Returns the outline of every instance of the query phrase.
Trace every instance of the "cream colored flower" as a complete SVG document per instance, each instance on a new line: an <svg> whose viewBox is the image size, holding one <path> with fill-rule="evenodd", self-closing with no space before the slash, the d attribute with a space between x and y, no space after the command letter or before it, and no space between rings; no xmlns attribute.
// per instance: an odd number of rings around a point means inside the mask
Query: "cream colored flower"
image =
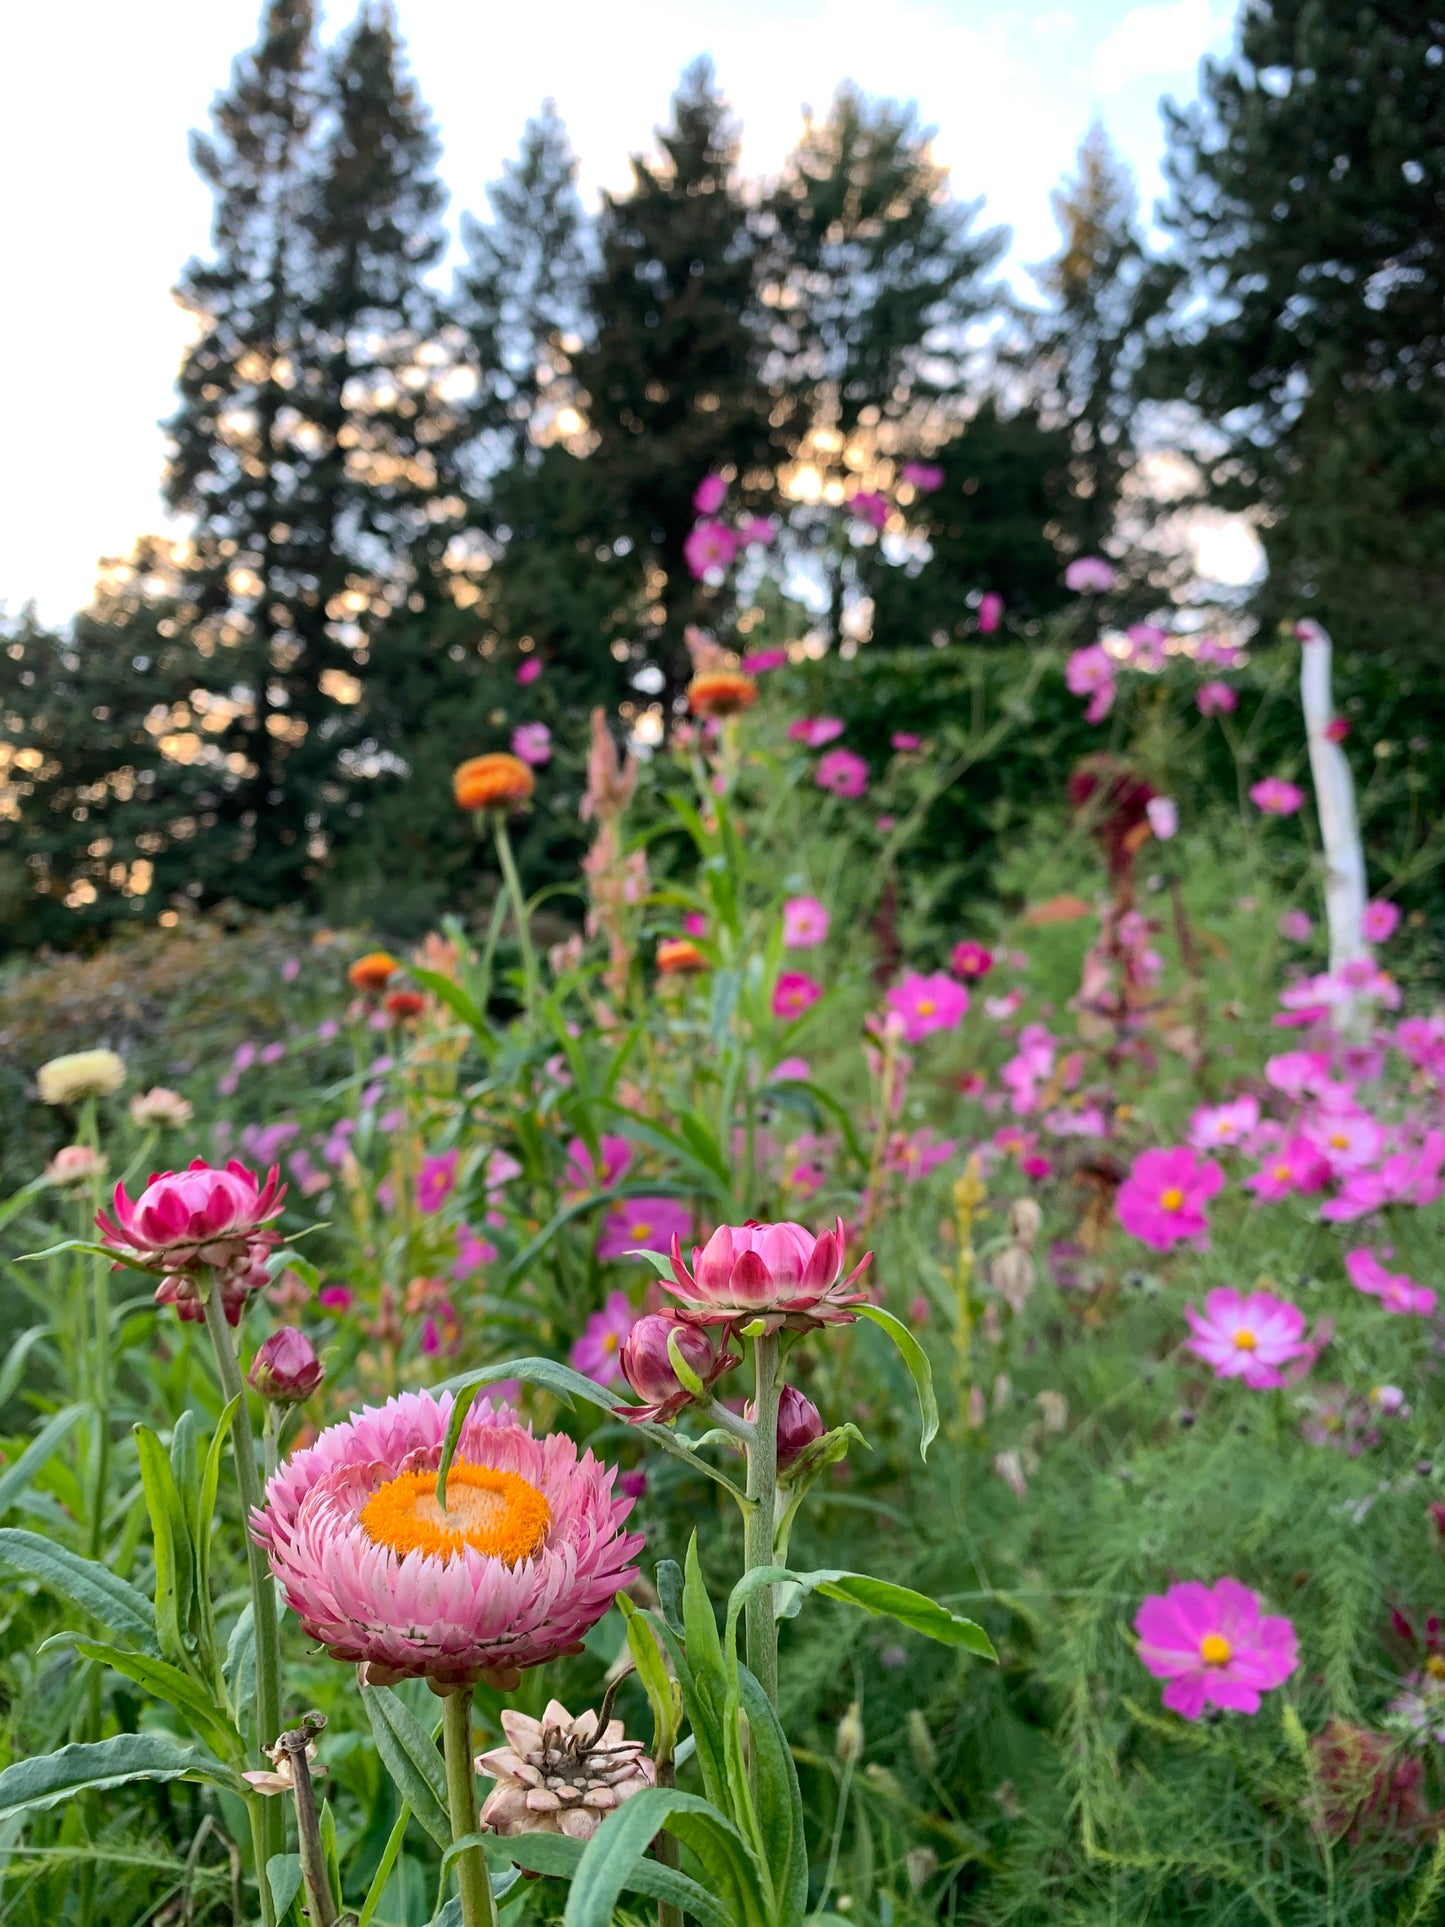
<svg viewBox="0 0 1445 1927"><path fill-rule="evenodd" d="M621 1721L611 1721L598 1733L598 1715L590 1709L575 1720L553 1699L539 1721L508 1708L500 1716L509 1744L478 1757L476 1768L497 1781L480 1812L480 1825L504 1837L530 1832L560 1833L583 1842L591 1837L608 1812L634 1794L654 1784L655 1770L641 1742L626 1740Z"/></svg>
<svg viewBox="0 0 1445 1927"><path fill-rule="evenodd" d="M87 1098L111 1095L125 1082L125 1064L115 1052L103 1048L60 1056L41 1066L37 1074L37 1084L41 1100L48 1105L74 1105Z"/></svg>
<svg viewBox="0 0 1445 1927"><path fill-rule="evenodd" d="M178 1129L190 1122L194 1109L189 1100L168 1088L158 1086L145 1093L139 1093L131 1099L128 1108L131 1119L138 1126L165 1129Z"/></svg>

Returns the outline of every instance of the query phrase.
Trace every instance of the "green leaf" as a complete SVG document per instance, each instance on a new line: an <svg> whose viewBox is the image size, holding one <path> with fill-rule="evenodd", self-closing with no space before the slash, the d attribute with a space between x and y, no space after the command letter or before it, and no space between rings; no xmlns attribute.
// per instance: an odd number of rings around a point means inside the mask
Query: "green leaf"
<svg viewBox="0 0 1445 1927"><path fill-rule="evenodd" d="M668 1675L662 1650L646 1613L637 1608L625 1593L618 1593L616 1602L624 1617L627 1643L654 1717L653 1759L666 1762L672 1758L680 1722L681 1707L677 1685Z"/></svg>
<svg viewBox="0 0 1445 1927"><path fill-rule="evenodd" d="M727 1637L729 1652L734 1648L737 1621L747 1597L764 1586L792 1584L806 1593L814 1591L874 1614L893 1618L906 1627L943 1644L961 1647L981 1657L996 1660L997 1655L986 1633L974 1622L955 1614L935 1600L915 1590L844 1569L822 1569L802 1574L779 1566L754 1568L737 1583L728 1602Z"/></svg>
<svg viewBox="0 0 1445 1927"><path fill-rule="evenodd" d="M42 1645L41 1651L65 1643L83 1657L101 1663L129 1678L176 1710L213 1752L238 1768L244 1757L244 1741L232 1721L190 1675L166 1661L66 1632Z"/></svg>
<svg viewBox="0 0 1445 1927"><path fill-rule="evenodd" d="M636 1879L643 1856L656 1832L665 1827L694 1852L708 1877L707 1888L715 1898L709 1919L721 1927L718 1914L733 1927L765 1927L768 1922L758 1870L738 1831L713 1805L697 1796L667 1788L652 1788L636 1793L608 1816L586 1847L573 1874L563 1921L565 1927L611 1927L618 1895Z"/></svg>
<svg viewBox="0 0 1445 1927"><path fill-rule="evenodd" d="M544 1386L570 1408L577 1398L613 1413L619 1402L615 1393L554 1360L537 1357L502 1362L448 1381L445 1385L455 1396L437 1479L438 1502L445 1504L445 1483L457 1449L465 1420L478 1393L490 1384L513 1379Z"/></svg>
<svg viewBox="0 0 1445 1927"><path fill-rule="evenodd" d="M31 1440L22 1453L0 1473L0 1517L4 1514L26 1490L71 1432L84 1414L86 1407L77 1404L64 1408L53 1415Z"/></svg>
<svg viewBox="0 0 1445 1927"><path fill-rule="evenodd" d="M300 1855L292 1853L277 1853L267 1860L266 1872L275 1910L275 1916L278 1922L284 1921L301 1887L302 1875Z"/></svg>
<svg viewBox="0 0 1445 1927"><path fill-rule="evenodd" d="M855 1307L859 1316L875 1324L891 1338L913 1377L919 1403L922 1426L920 1445L921 1457L926 1460L928 1447L939 1431L939 1414L933 1387L931 1367L927 1355L912 1332L895 1316L880 1306L864 1303Z"/></svg>
<svg viewBox="0 0 1445 1927"><path fill-rule="evenodd" d="M750 1754L756 1782L756 1820L765 1849L779 1920L802 1922L807 1911L809 1868L801 1794L791 1750L775 1710L754 1675L745 1667L738 1667L740 1702L748 1722Z"/></svg>
<svg viewBox="0 0 1445 1927"><path fill-rule="evenodd" d="M0 1372L0 1409L7 1405L20 1385L25 1365L32 1349L54 1333L50 1324L40 1324L28 1328L11 1342Z"/></svg>
<svg viewBox="0 0 1445 1927"><path fill-rule="evenodd" d="M216 1425L197 1484L191 1529L196 1565L195 1593L200 1609L204 1642L208 1663L214 1672L215 1625L210 1586L210 1553L222 1457L240 1399L239 1395L226 1405Z"/></svg>
<svg viewBox="0 0 1445 1927"><path fill-rule="evenodd" d="M57 1595L145 1651L157 1652L157 1632L153 1608L143 1595L98 1562L90 1561L37 1533L11 1528L0 1530L0 1561L41 1581Z"/></svg>
<svg viewBox="0 0 1445 1927"><path fill-rule="evenodd" d="M410 1806L403 1800L396 1820L387 1839L381 1858L365 1898L356 1927L368 1927L385 1892L396 1863L411 1814Z"/></svg>
<svg viewBox="0 0 1445 1927"><path fill-rule="evenodd" d="M438 1846L445 1850L452 1840L444 1766L434 1740L399 1697L388 1687L363 1687L362 1696L380 1757L403 1799Z"/></svg>
<svg viewBox="0 0 1445 1927"><path fill-rule="evenodd" d="M669 1256L651 1250L638 1248L627 1251L624 1256L645 1262L650 1265L658 1277L673 1280L674 1276Z"/></svg>
<svg viewBox="0 0 1445 1927"><path fill-rule="evenodd" d="M684 1579L681 1567L676 1560L666 1559L658 1562L655 1568L655 1579L660 1605L665 1622L678 1638L685 1636L682 1614Z"/></svg>
<svg viewBox="0 0 1445 1927"><path fill-rule="evenodd" d="M443 974L411 964L407 973L423 988L430 991L458 1017L477 1037L491 1041L494 1035L485 1015L475 1002L459 984Z"/></svg>
<svg viewBox="0 0 1445 1927"><path fill-rule="evenodd" d="M0 1773L0 1822L21 1811L55 1806L83 1791L120 1786L138 1780L184 1780L212 1784L239 1795L248 1792L245 1784L237 1774L201 1747L185 1746L160 1734L120 1734L97 1743L69 1745L51 1753L18 1762Z"/></svg>
<svg viewBox="0 0 1445 1927"><path fill-rule="evenodd" d="M191 1542L187 1524L168 1458L155 1432L141 1423L134 1426L145 1498L152 1528L156 1583L155 1613L161 1651L170 1661L185 1664L192 1645L190 1615L194 1572Z"/></svg>
<svg viewBox="0 0 1445 1927"><path fill-rule="evenodd" d="M706 1889L688 1876L646 1857L639 1859L623 1883L625 1890L672 1903L710 1927L730 1927L731 1916ZM571 1880L585 1850L582 1843L561 1835L528 1833L493 1844L505 1847L508 1857L528 1872Z"/></svg>

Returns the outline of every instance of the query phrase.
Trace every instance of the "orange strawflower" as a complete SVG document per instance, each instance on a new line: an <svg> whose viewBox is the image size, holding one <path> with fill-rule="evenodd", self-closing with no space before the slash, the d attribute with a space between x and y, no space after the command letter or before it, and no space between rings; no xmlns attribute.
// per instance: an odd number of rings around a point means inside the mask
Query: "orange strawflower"
<svg viewBox="0 0 1445 1927"><path fill-rule="evenodd" d="M721 718L738 714L752 707L757 698L758 687L755 679L742 670L723 668L704 671L694 676L689 684L687 693L690 712L698 716Z"/></svg>
<svg viewBox="0 0 1445 1927"><path fill-rule="evenodd" d="M476 811L494 808L510 809L528 800L533 795L535 780L532 770L518 758L506 752L494 752L469 759L461 764L454 773L453 782L455 801L465 810Z"/></svg>
<svg viewBox="0 0 1445 1927"><path fill-rule="evenodd" d="M384 989L387 983L400 967L397 959L383 951L376 951L367 954L356 960L348 970L348 980L355 989L362 991L379 991Z"/></svg>
<svg viewBox="0 0 1445 1927"><path fill-rule="evenodd" d="M662 939L658 944L655 955L657 969L661 975L674 975L695 973L707 969L706 959L696 944L685 938Z"/></svg>
<svg viewBox="0 0 1445 1927"><path fill-rule="evenodd" d="M417 1017L422 1013L425 1003L423 995L416 990L404 989L389 993L384 1000L384 1008L398 1022Z"/></svg>

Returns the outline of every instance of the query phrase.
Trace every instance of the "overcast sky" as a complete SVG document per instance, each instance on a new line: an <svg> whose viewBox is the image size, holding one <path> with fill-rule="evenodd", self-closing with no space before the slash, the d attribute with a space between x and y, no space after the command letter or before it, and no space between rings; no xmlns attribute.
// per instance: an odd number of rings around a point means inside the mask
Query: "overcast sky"
<svg viewBox="0 0 1445 1927"><path fill-rule="evenodd" d="M1096 112L1135 171L1146 213L1160 190L1160 95L1193 96L1201 55L1229 47L1235 0L1002 0L627 0L612 9L577 0L532 9L479 0L395 0L416 77L439 127L453 224L461 207L475 210L539 101L551 94L570 128L590 206L600 187L626 184L628 152L647 146L683 65L706 50L743 127L745 169L773 170L797 134L804 105L821 110L845 77L874 93L916 100L961 196L986 196L985 222L1012 227L1014 269L1048 256L1055 239L1047 198ZM162 434L187 324L168 293L186 256L207 246L210 199L188 166L187 131L202 124L235 52L254 40L260 0L54 0L17 9L8 23L9 82L0 131L0 252L7 292L0 306L0 365L6 372L6 499L0 519L0 607L35 600L44 619L61 620L89 598L99 556L126 552L137 535L166 528L159 498ZM352 7L331 0L325 31L344 28Z"/></svg>

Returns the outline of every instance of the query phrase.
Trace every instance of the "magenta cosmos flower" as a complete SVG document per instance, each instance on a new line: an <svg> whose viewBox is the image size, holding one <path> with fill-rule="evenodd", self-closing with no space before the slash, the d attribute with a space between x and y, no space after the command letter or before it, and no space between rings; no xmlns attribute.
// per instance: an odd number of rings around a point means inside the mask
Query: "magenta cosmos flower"
<svg viewBox="0 0 1445 1927"><path fill-rule="evenodd" d="M1245 1180L1245 1187L1254 1193L1259 1202L1272 1203L1294 1193L1306 1194L1320 1190L1329 1176L1329 1164L1309 1139L1297 1134L1271 1148L1264 1157L1259 1169Z"/></svg>
<svg viewBox="0 0 1445 1927"><path fill-rule="evenodd" d="M889 504L886 496L875 490L860 490L850 499L847 505L849 511L854 517L881 532L886 526L889 515Z"/></svg>
<svg viewBox="0 0 1445 1927"><path fill-rule="evenodd" d="M887 992L887 1006L902 1020L904 1041L914 1044L932 1032L956 1029L969 1008L969 996L966 988L943 971L925 975L914 972Z"/></svg>
<svg viewBox="0 0 1445 1927"><path fill-rule="evenodd" d="M789 725L787 735L790 740L802 743L811 748L820 748L842 735L845 726L840 719L831 717L802 718Z"/></svg>
<svg viewBox="0 0 1445 1927"><path fill-rule="evenodd" d="M991 634L997 631L1000 626L1004 611L1004 604L1001 595L995 592L987 592L981 597L978 607L977 617L978 629L981 634Z"/></svg>
<svg viewBox="0 0 1445 1927"><path fill-rule="evenodd" d="M515 677L516 682L522 686L528 686L541 676L543 665L541 659L535 656L528 656L518 666Z"/></svg>
<svg viewBox="0 0 1445 1927"><path fill-rule="evenodd" d="M1356 1248L1345 1255L1345 1265L1351 1283L1361 1292L1378 1298L1387 1310L1400 1315L1429 1315L1435 1310L1436 1294L1430 1287L1417 1285L1407 1274L1389 1272L1376 1254L1368 1248Z"/></svg>
<svg viewBox="0 0 1445 1927"><path fill-rule="evenodd" d="M1249 797L1264 814L1284 816L1296 813L1304 802L1304 793L1300 787L1277 776L1269 776L1250 786Z"/></svg>
<svg viewBox="0 0 1445 1927"><path fill-rule="evenodd" d="M1064 579L1066 588L1073 592L1088 593L1107 593L1114 587L1116 578L1114 568L1100 556L1086 556L1073 559L1066 568Z"/></svg>
<svg viewBox="0 0 1445 1927"><path fill-rule="evenodd" d="M436 1504L436 1475L452 1406L451 1395L409 1392L324 1430L314 1445L298 1452L272 1477L250 1526L305 1633L340 1660L364 1663L372 1685L420 1676L450 1688L485 1679L512 1686L521 1671L573 1650L637 1573L632 1561L643 1540L622 1530L633 1501L613 1495L614 1472L561 1433L536 1438L511 1409L482 1400L469 1412L448 1482L446 1513Z"/></svg>
<svg viewBox="0 0 1445 1927"><path fill-rule="evenodd" d="M846 749L831 751L820 759L814 777L816 785L844 798L855 798L863 794L867 786L868 766L863 758Z"/></svg>
<svg viewBox="0 0 1445 1927"><path fill-rule="evenodd" d="M977 940L965 939L954 947L950 960L952 970L955 976L970 981L976 981L986 976L993 967L995 960L993 952Z"/></svg>
<svg viewBox="0 0 1445 1927"><path fill-rule="evenodd" d="M1162 1693L1163 1705L1192 1722L1210 1705L1252 1714L1259 1710L1261 1694L1282 1684L1298 1666L1298 1644L1293 1626L1285 1616L1263 1616L1259 1596L1233 1578L1224 1577L1210 1587L1196 1581L1173 1583L1164 1594L1145 1598L1134 1621L1140 1659L1152 1675L1169 1681Z"/></svg>
<svg viewBox="0 0 1445 1927"><path fill-rule="evenodd" d="M613 1291L601 1308L590 1316L570 1352L569 1361L573 1369L601 1384L610 1386L623 1382L620 1358L623 1346L640 1315L623 1291Z"/></svg>
<svg viewBox="0 0 1445 1927"><path fill-rule="evenodd" d="M540 722L520 724L514 731L511 741L511 748L514 755L529 766L538 767L548 764L552 755L550 726Z"/></svg>
<svg viewBox="0 0 1445 1927"><path fill-rule="evenodd" d="M806 973L797 971L780 972L772 999L772 1011L774 1016L786 1021L795 1020L807 1012L822 996L822 986Z"/></svg>
<svg viewBox="0 0 1445 1927"><path fill-rule="evenodd" d="M164 1275L155 1295L157 1304L174 1304L183 1320L202 1323L205 1315L196 1280L207 1269L217 1275L227 1321L237 1326L247 1295L267 1281L265 1259L280 1235L271 1223L281 1212L286 1187L279 1183L279 1169L273 1165L264 1180L234 1159L222 1170L196 1159L185 1172L156 1174L133 1203L121 1181L113 1194L113 1216L101 1211L96 1220L104 1242L130 1263Z"/></svg>
<svg viewBox="0 0 1445 1927"><path fill-rule="evenodd" d="M1186 1240L1203 1247L1207 1242L1208 1228L1203 1206L1223 1187L1223 1170L1210 1159L1198 1159L1191 1146L1147 1150L1138 1157L1117 1195L1116 1210L1122 1229L1158 1251L1166 1250Z"/></svg>
<svg viewBox="0 0 1445 1927"><path fill-rule="evenodd" d="M690 1210L676 1199L665 1197L640 1197L618 1203L607 1213L596 1248L598 1260L617 1260L638 1249L666 1252L679 1236L689 1234L692 1223Z"/></svg>
<svg viewBox="0 0 1445 1927"><path fill-rule="evenodd" d="M830 914L820 900L812 896L787 899L783 912L783 938L785 946L791 949L810 948L826 941L830 927Z"/></svg>
<svg viewBox="0 0 1445 1927"><path fill-rule="evenodd" d="M942 488L945 478L943 469L935 464L913 460L903 463L900 472L900 479L920 492L931 493Z"/></svg>
<svg viewBox="0 0 1445 1927"><path fill-rule="evenodd" d="M1216 680L1203 683L1196 693L1196 705L1201 715L1207 717L1234 712L1238 704L1238 693L1229 685L1221 681Z"/></svg>
<svg viewBox="0 0 1445 1927"><path fill-rule="evenodd" d="M683 544L684 556L691 574L699 580L712 571L726 569L733 561L738 545L734 532L722 523L707 518L698 522L690 531Z"/></svg>
<svg viewBox="0 0 1445 1927"><path fill-rule="evenodd" d="M566 1187L570 1192L583 1194L610 1189L620 1181L630 1166L633 1150L628 1140L615 1135L602 1135L599 1140L599 1159L595 1162L585 1142L578 1136L568 1144L565 1177Z"/></svg>
<svg viewBox="0 0 1445 1927"><path fill-rule="evenodd" d="M1393 934L1400 920L1400 906L1386 900L1376 899L1366 903L1362 916L1361 927L1363 935L1370 943L1381 943L1387 941Z"/></svg>
<svg viewBox="0 0 1445 1927"><path fill-rule="evenodd" d="M1242 1296L1231 1288L1219 1288L1207 1294L1203 1316L1186 1304L1185 1314L1194 1334L1184 1346L1210 1365L1219 1379L1240 1378L1252 1389L1278 1388L1286 1382L1278 1366L1309 1353L1303 1314L1294 1305L1262 1290Z"/></svg>
<svg viewBox="0 0 1445 1927"><path fill-rule="evenodd" d="M728 485L723 476L710 472L699 483L693 495L693 506L700 515L712 517L720 509L726 497Z"/></svg>
<svg viewBox="0 0 1445 1927"><path fill-rule="evenodd" d="M686 1322L702 1326L745 1326L760 1319L768 1330L805 1330L829 1324L854 1322L856 1305L868 1295L854 1286L871 1261L871 1251L844 1277L845 1235L841 1217L834 1229L815 1236L796 1222L748 1223L740 1227L719 1227L701 1250L694 1247L691 1272L683 1265L679 1241L674 1239L671 1251L673 1282L663 1279L663 1286L680 1300L679 1316Z"/></svg>
<svg viewBox="0 0 1445 1927"><path fill-rule="evenodd" d="M1071 653L1066 666L1066 686L1075 695L1088 695L1090 699L1086 712L1086 720L1092 724L1102 721L1111 711L1116 691L1114 661L1102 646L1097 644L1081 648Z"/></svg>

